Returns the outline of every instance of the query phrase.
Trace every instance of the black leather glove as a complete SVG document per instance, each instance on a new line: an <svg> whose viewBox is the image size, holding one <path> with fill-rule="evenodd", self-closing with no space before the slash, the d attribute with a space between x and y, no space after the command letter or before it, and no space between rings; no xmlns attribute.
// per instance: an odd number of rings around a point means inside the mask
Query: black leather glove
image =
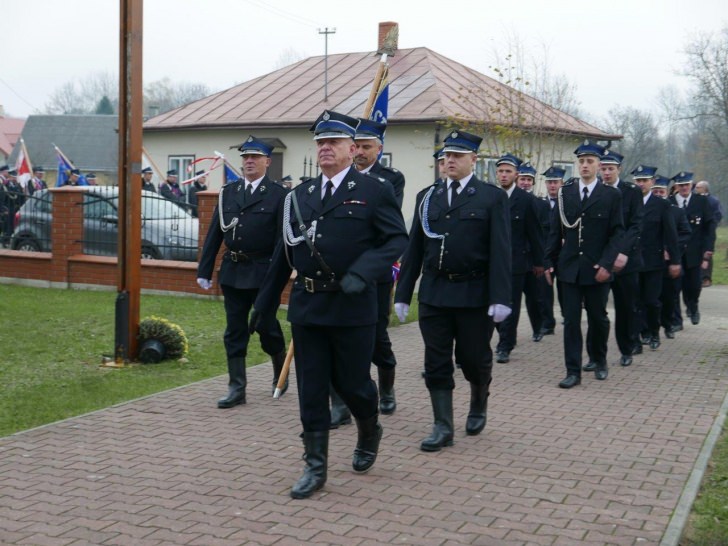
<svg viewBox="0 0 728 546"><path fill-rule="evenodd" d="M262 322L263 317L262 313L257 310L254 307L250 315L249 322L248 330L250 335L251 335L258 330Z"/></svg>
<svg viewBox="0 0 728 546"><path fill-rule="evenodd" d="M357 294L363 292L366 288L367 284L361 277L355 274L351 273L346 273L341 280L340 284L342 291L346 294Z"/></svg>

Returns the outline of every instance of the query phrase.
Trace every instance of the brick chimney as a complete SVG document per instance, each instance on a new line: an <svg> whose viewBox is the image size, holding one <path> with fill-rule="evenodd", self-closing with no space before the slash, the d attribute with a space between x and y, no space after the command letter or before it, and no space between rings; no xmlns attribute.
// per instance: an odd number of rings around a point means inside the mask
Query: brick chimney
<svg viewBox="0 0 728 546"><path fill-rule="evenodd" d="M380 54L386 52L392 55L398 48L398 23L394 22L379 22L378 45L378 49L377 53ZM389 43L385 45L385 39L393 29L392 38Z"/></svg>

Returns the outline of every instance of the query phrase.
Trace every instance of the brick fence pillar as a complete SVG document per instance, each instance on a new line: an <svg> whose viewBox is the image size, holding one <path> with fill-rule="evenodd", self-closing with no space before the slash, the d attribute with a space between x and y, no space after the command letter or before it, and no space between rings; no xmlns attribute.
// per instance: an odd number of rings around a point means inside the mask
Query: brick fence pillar
<svg viewBox="0 0 728 546"><path fill-rule="evenodd" d="M69 284L69 257L83 253L83 196L86 190L82 187L63 187L49 189L52 194L52 224L51 235L52 255L49 274L49 282Z"/></svg>
<svg viewBox="0 0 728 546"><path fill-rule="evenodd" d="M198 263L201 256L202 249L212 220L215 208L218 202L218 191L212 190L197 192L198 206L199 229L198 246ZM200 293L221 295L220 288L216 281L216 274L213 277L213 286L210 291L206 291L199 289ZM221 245L221 251L219 252L215 263L214 272L219 271L224 245Z"/></svg>

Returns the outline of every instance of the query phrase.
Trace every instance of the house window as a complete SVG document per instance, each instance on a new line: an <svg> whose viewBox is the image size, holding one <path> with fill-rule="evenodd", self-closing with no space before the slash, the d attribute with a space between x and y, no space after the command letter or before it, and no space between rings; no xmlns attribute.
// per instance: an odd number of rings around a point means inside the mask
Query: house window
<svg viewBox="0 0 728 546"><path fill-rule="evenodd" d="M168 163L168 170L176 169L178 173L178 182L181 182L195 175L193 172L188 172L188 169L195 159L195 156L169 156ZM180 186L185 195L185 201L187 201L187 197L190 186L190 184Z"/></svg>
<svg viewBox="0 0 728 546"><path fill-rule="evenodd" d="M487 183L497 184L496 171L496 162L499 158L478 158L475 168L475 175L480 179Z"/></svg>
<svg viewBox="0 0 728 546"><path fill-rule="evenodd" d="M552 165L563 169L565 170L564 181L568 180L574 176L574 163L570 161L553 161Z"/></svg>

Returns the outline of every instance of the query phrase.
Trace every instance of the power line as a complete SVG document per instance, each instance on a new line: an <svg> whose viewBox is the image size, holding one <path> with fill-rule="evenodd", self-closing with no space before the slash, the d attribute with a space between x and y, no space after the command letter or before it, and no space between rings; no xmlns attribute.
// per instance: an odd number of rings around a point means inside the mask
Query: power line
<svg viewBox="0 0 728 546"><path fill-rule="evenodd" d="M259 8L297 23L314 28L322 26L316 22L296 14L290 13L265 3L258 0L246 0L246 2Z"/></svg>
<svg viewBox="0 0 728 546"><path fill-rule="evenodd" d="M0 79L0 83L4 84L14 95L35 111L39 110L34 106L34 105L29 102L22 96L11 86L6 81L1 78Z"/></svg>

